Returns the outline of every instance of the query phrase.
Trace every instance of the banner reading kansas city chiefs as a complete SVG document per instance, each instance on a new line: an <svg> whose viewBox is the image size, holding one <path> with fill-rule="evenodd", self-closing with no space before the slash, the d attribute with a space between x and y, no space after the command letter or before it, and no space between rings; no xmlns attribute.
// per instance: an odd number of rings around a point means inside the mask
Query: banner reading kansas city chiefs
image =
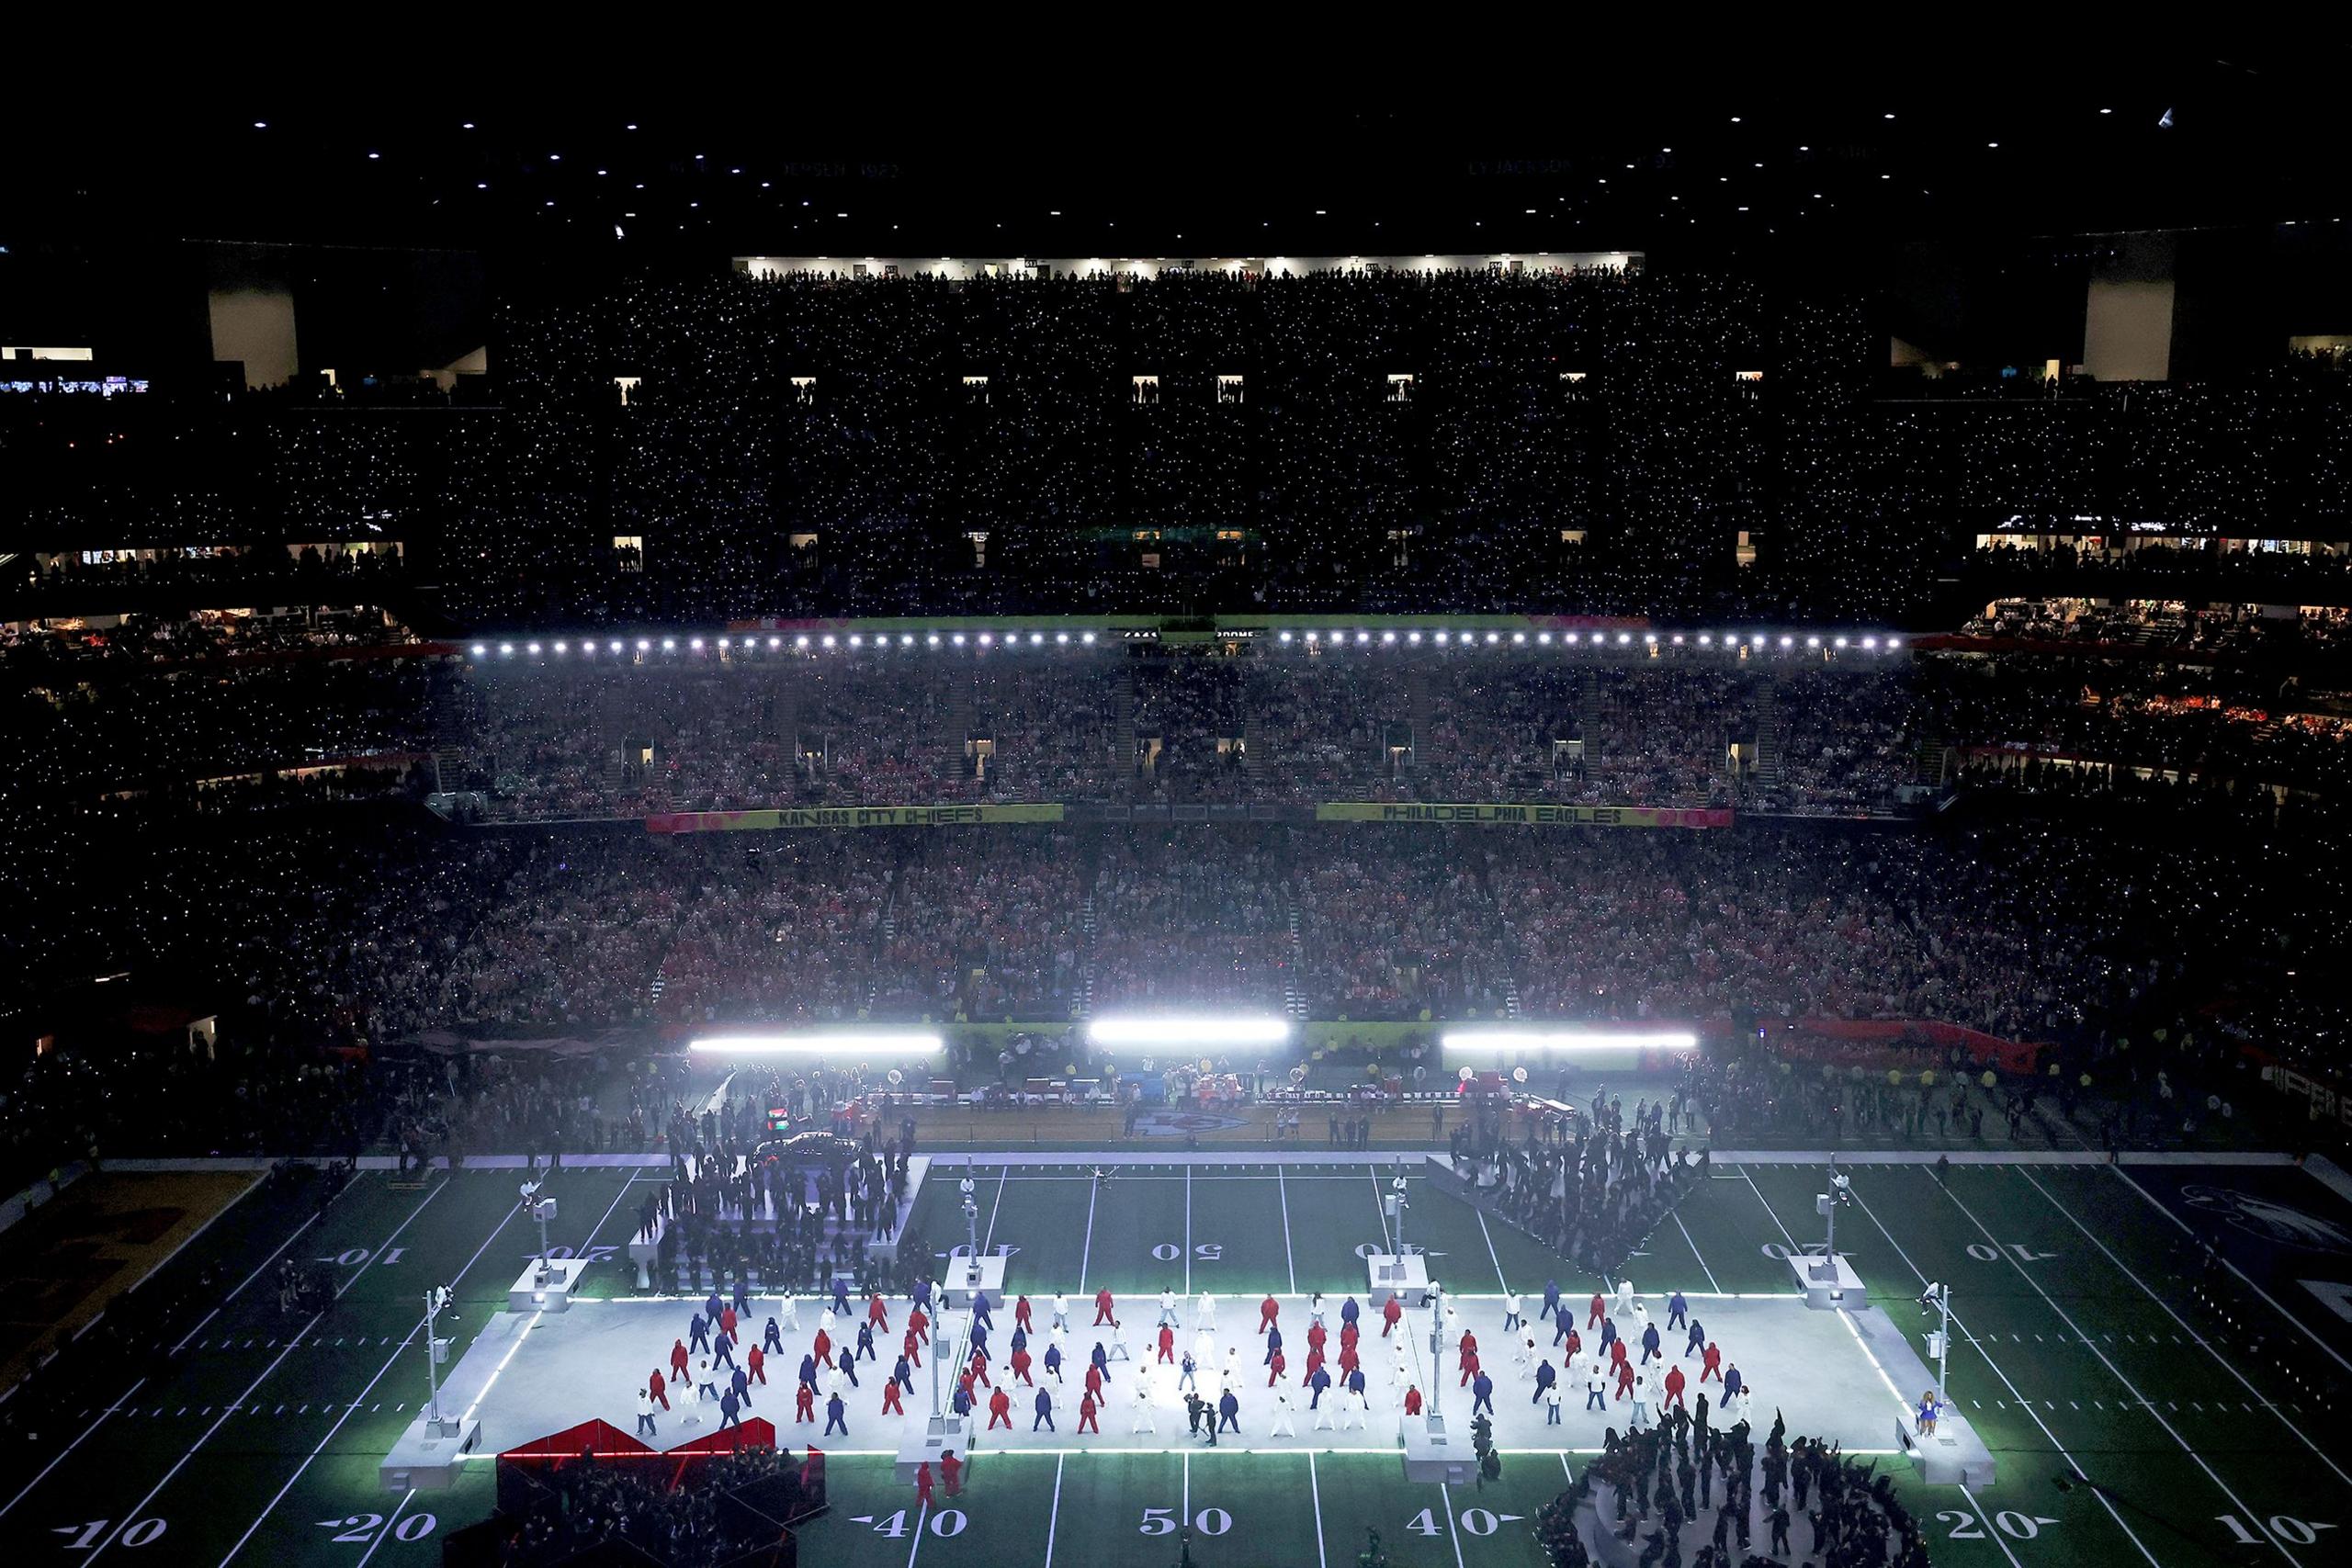
<svg viewBox="0 0 2352 1568"><path fill-rule="evenodd" d="M1315 811L1317 821L1369 821L1432 824L1460 823L1554 827L1582 826L1693 829L1730 827L1734 814L1729 808L1694 808L1549 804L1386 802L1340 802L1318 804Z"/></svg>
<svg viewBox="0 0 2352 1568"><path fill-rule="evenodd" d="M667 813L647 816L644 824L650 832L665 834L815 828L825 829L966 826L1008 823L1059 822L1064 819L1064 806L1053 804L861 806Z"/></svg>

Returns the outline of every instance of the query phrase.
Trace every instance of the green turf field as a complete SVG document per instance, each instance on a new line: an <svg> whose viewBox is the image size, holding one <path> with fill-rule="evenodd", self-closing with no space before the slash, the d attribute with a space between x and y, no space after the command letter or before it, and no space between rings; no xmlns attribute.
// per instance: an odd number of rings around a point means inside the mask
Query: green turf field
<svg viewBox="0 0 2352 1568"><path fill-rule="evenodd" d="M1838 1242L1898 1324L1925 1329L1915 1298L1927 1277L1951 1281L1960 1327L1950 1386L1996 1455L2000 1480L1979 1495L1904 1481L1939 1563L2031 1568L2083 1563L2331 1562L2352 1505L2352 1463L2292 1373L2330 1355L2281 1315L2225 1330L2177 1274L2180 1227L2129 1174L2094 1166L2000 1164L1955 1168L1946 1187L1921 1166L1857 1166ZM378 1491L376 1463L424 1396L415 1297L433 1280L457 1284L460 1353L531 1253L535 1229L515 1214L514 1172L468 1168L409 1191L368 1173L321 1215L259 1195L224 1214L199 1244L232 1280L260 1275L198 1328L165 1381L141 1384L118 1408L91 1408L0 1477L0 1540L17 1562L427 1564L446 1533L488 1515L491 1465L477 1462L455 1490L402 1495ZM888 1564L1173 1562L1175 1520L1190 1521L1200 1564L1352 1564L1369 1525L1382 1529L1397 1566L1536 1563L1532 1519L1583 1456L1510 1451L1500 1483L1483 1489L1406 1485L1392 1456L1323 1452L992 1453L981 1449L959 1499L920 1514L885 1457L838 1456L830 1462L831 1512L801 1531L803 1562ZM1008 1247L1011 1289L1258 1293L1361 1288L1360 1246L1383 1240L1379 1171L1306 1161L1234 1166L1129 1165L1098 1190L1080 1167L978 1165L983 1247ZM1628 1269L1644 1291L1786 1292L1790 1243L1816 1239L1819 1168L1766 1162L1718 1172L1648 1242ZM1414 1196L1411 1238L1454 1290L1591 1290L1528 1238L1424 1186ZM644 1173L570 1168L556 1178L559 1243L579 1249L624 1244ZM342 1295L314 1325L281 1314L266 1271L279 1255L333 1259ZM923 1189L924 1226L936 1246L961 1235L952 1160ZM592 1271L589 1294L628 1291L618 1264ZM2098 1492L2053 1483L2072 1467L2102 1483ZM2265 1172L2330 1198L2300 1172Z"/></svg>

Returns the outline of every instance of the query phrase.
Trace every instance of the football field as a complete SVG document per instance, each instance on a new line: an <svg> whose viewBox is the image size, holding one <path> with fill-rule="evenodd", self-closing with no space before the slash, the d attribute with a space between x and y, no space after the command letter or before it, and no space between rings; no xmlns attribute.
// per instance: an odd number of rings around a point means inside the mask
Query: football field
<svg viewBox="0 0 2352 1568"><path fill-rule="evenodd" d="M1837 1237L1881 1309L1916 1337L1931 1325L1915 1300L1929 1279L1951 1284L1956 1325L1948 1391L1994 1451L1999 1479L1978 1495L1919 1483L1900 1456L1885 1457L1939 1562L2024 1568L2085 1563L2334 1562L2352 1504L2352 1464L2331 1428L2330 1390L2352 1385L2344 1302L2352 1290L2352 1204L2307 1173L2278 1164L2104 1166L2049 1159L1955 1165L1856 1164ZM447 1492L381 1492L376 1465L425 1397L417 1299L429 1283L455 1285L461 1356L536 1247L536 1228L517 1213L514 1171L467 1168L407 1190L368 1172L321 1213L260 1193L232 1209L170 1268L209 1258L231 1288L168 1368L11 1457L0 1488L0 1539L16 1561L389 1564L437 1562L441 1539L491 1511L491 1461L481 1459ZM1215 1450L1190 1440L1178 1419L1140 1438L1114 1401L1101 1442L1071 1429L978 1444L961 1495L923 1509L894 1475L868 1390L828 1460L831 1510L798 1531L805 1562L890 1563L1175 1562L1180 1522L1200 1564L1351 1564L1374 1527L1398 1566L1540 1563L1532 1522L1597 1445L1584 1426L1544 1429L1506 1411L1501 1479L1482 1488L1406 1484L1396 1454L1351 1431L1269 1438L1255 1421ZM1364 1291L1363 1254L1389 1243L1380 1198L1395 1164L1230 1156L1193 1164L1126 1161L1099 1183L1088 1166L980 1157L971 1167L983 1249L1006 1256L1008 1293L1070 1293L1074 1319L1100 1288L1147 1325L1159 1291L1221 1296L1220 1337L1240 1338L1252 1371L1258 1299ZM1768 1160L1720 1167L1643 1246L1625 1271L1653 1304L1671 1292L1794 1312L1788 1250L1819 1240L1820 1166ZM1595 1287L1527 1236L1415 1178L1407 1234L1467 1312L1497 1313L1503 1291L1523 1292L1532 1318L1549 1278L1578 1312ZM588 1297L634 1296L621 1252L651 1170L568 1167L556 1177L558 1245L593 1258ZM282 1313L268 1276L282 1257L327 1259L340 1293L316 1319ZM922 1225L936 1248L962 1236L960 1156L944 1156L922 1190ZM1839 1433L1883 1430L1890 1449L1897 1390L1865 1378ZM1759 1379L1758 1427L1770 1425L1776 1379L1793 1412L1811 1394L1798 1365ZM582 1365L577 1382L600 1398L628 1390L628 1370ZM2191 1225L2244 1270L2198 1273ZM816 1439L763 1406L792 1447Z"/></svg>

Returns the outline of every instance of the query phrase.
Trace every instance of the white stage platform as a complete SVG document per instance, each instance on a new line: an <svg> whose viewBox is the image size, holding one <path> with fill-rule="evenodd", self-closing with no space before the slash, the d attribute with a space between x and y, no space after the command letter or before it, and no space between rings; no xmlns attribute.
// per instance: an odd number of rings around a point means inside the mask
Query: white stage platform
<svg viewBox="0 0 2352 1568"><path fill-rule="evenodd" d="M637 1393L684 1331L696 1302L660 1298L576 1302L569 1314L501 1317L474 1342L450 1377L452 1387L489 1386L477 1412L483 1427L475 1452L488 1456L594 1416L634 1431ZM1902 1403L1846 1313L1810 1312L1797 1294L1735 1297L1690 1292L1691 1311L1756 1392L1754 1416L1759 1428L1780 1409L1792 1433L1838 1438L1849 1451L1894 1452ZM1370 1405L1361 1424L1342 1422L1336 1385L1315 1412L1301 1383L1308 1315L1305 1297L1281 1296L1296 1437L1270 1437L1273 1398L1267 1386L1262 1339L1235 1317L1216 1336L1233 1353L1242 1442L1250 1448L1400 1452L1404 1386L1436 1393L1450 1431L1466 1451L1473 1395L1461 1385L1451 1350L1434 1366L1422 1324L1410 1325L1400 1380L1396 1339L1382 1339L1377 1314L1367 1310L1359 1348ZM1111 1360L1101 1435L1076 1436L1079 1399L1094 1335L1076 1329L1064 1340L1065 1377L1057 1388L1041 1371L1046 1335L1032 1339L1037 1376L1055 1395L1057 1432L1033 1432L1034 1390L1010 1381L1010 1313L999 1308L991 1369L1013 1398L1014 1428L986 1430L988 1387L980 1388L974 1438L980 1448L1172 1451L1189 1443L1176 1367ZM814 1423L795 1422L793 1393L797 1364L814 1338L818 1315L803 1302L801 1327L766 1364L767 1385L753 1384L747 1416L769 1418L786 1447L812 1443L834 1452L899 1455L928 1419L931 1367L914 1369L903 1416L878 1414L907 1307L893 1300L884 1359L857 1362L858 1386L843 1388L849 1433L822 1436L826 1384L821 1377ZM1580 1375L1562 1371L1562 1424L1547 1426L1530 1368L1518 1367L1498 1295L1448 1295L1460 1326L1476 1332L1494 1390L1495 1442L1502 1449L1598 1450L1606 1427L1626 1426L1632 1406L1612 1397L1606 1411L1587 1412ZM654 1447L668 1447L715 1427L715 1406L689 1427L693 1391L672 1387L670 1412L658 1414ZM1153 1431L1138 1432L1131 1388L1138 1375L1148 1380ZM961 1344L967 1327L963 1314L948 1313L933 1331ZM1221 1366L1202 1369L1199 1392L1213 1400L1222 1391ZM1326 1300L1330 1354L1336 1358L1340 1303ZM1550 1324L1531 1325L1539 1353L1553 1360ZM1677 1359L1696 1397L1701 1361ZM775 1299L753 1298L751 1322L764 1323ZM1880 1337L1901 1345L1889 1325ZM1719 1384L1702 1390L1719 1402Z"/></svg>
<svg viewBox="0 0 2352 1568"><path fill-rule="evenodd" d="M1863 1306L1868 1299L1861 1280L1845 1256L1827 1257L1815 1253L1794 1254L1787 1259L1799 1290L1804 1292L1807 1305L1815 1310Z"/></svg>
<svg viewBox="0 0 2352 1568"><path fill-rule="evenodd" d="M1408 1312L1427 1305L1430 1283L1426 1258L1418 1252L1400 1256L1374 1252L1366 1258L1370 1305L1375 1316L1392 1294L1401 1297Z"/></svg>
<svg viewBox="0 0 2352 1568"><path fill-rule="evenodd" d="M509 1290L507 1311L514 1314L563 1313L570 1309L574 1291L589 1266L587 1260L575 1258L549 1258L547 1264L548 1277L542 1281L536 1258Z"/></svg>

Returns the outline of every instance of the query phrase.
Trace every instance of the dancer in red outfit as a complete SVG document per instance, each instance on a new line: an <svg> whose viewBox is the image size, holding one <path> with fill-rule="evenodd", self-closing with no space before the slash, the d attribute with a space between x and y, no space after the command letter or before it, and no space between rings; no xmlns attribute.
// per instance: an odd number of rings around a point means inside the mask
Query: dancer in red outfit
<svg viewBox="0 0 2352 1568"><path fill-rule="evenodd" d="M1595 1292L1590 1298L1588 1322L1585 1327L1589 1330L1597 1326L1604 1315L1605 1306L1604 1297L1599 1292Z"/></svg>
<svg viewBox="0 0 2352 1568"><path fill-rule="evenodd" d="M1098 1291L1095 1300L1097 1314L1093 1325L1110 1323L1115 1327L1117 1324L1114 1314L1114 1298L1110 1290L1106 1288Z"/></svg>
<svg viewBox="0 0 2352 1568"><path fill-rule="evenodd" d="M1271 1327L1275 1325L1279 1317L1280 1306L1275 1297L1269 1293L1261 1303L1261 1318L1260 1331L1261 1336Z"/></svg>
<svg viewBox="0 0 2352 1568"><path fill-rule="evenodd" d="M884 1382L882 1410L884 1414L904 1414L901 1402L900 1385L895 1378Z"/></svg>
<svg viewBox="0 0 2352 1568"><path fill-rule="evenodd" d="M986 1429L992 1430L1001 1421L1009 1431L1012 1427L1009 1417L1010 1397L1004 1390L998 1388L989 1400L990 1417Z"/></svg>
<svg viewBox="0 0 2352 1568"><path fill-rule="evenodd" d="M1383 1308L1383 1325L1382 1337L1386 1338L1401 1321L1403 1310L1398 1297L1392 1294Z"/></svg>

